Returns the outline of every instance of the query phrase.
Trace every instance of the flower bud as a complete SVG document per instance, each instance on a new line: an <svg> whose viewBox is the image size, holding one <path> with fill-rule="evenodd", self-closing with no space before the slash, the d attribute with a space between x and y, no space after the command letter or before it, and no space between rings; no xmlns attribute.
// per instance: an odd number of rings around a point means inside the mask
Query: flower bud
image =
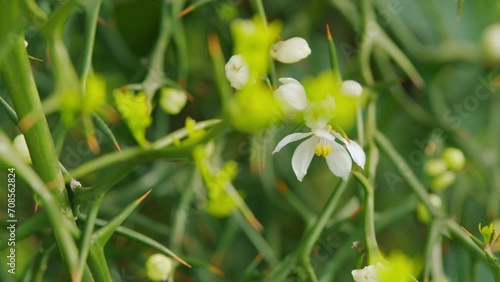
<svg viewBox="0 0 500 282"><path fill-rule="evenodd" d="M279 81L283 84L274 92L274 96L280 103L285 110L286 111L299 111L305 109L307 105L307 101L306 94L304 87L296 80L292 78L280 78Z"/></svg>
<svg viewBox="0 0 500 282"><path fill-rule="evenodd" d="M417 212L417 218L423 223L428 223L431 219L432 217L426 206L421 202L417 202L416 214ZM431 203L435 208L440 209L442 206L442 201L441 199L438 195L434 194L429 194L429 199Z"/></svg>
<svg viewBox="0 0 500 282"><path fill-rule="evenodd" d="M432 176L437 176L443 174L448 168L447 162L441 159L430 159L424 163L424 171L427 175Z"/></svg>
<svg viewBox="0 0 500 282"><path fill-rule="evenodd" d="M162 254L154 254L147 259L146 265L147 275L150 280L157 281L166 281L173 269L173 263L171 259Z"/></svg>
<svg viewBox="0 0 500 282"><path fill-rule="evenodd" d="M166 113L174 115L179 113L183 109L187 102L187 97L185 93L181 90L174 88L161 88L160 106Z"/></svg>
<svg viewBox="0 0 500 282"><path fill-rule="evenodd" d="M432 180L430 184L430 188L434 191L439 191L443 190L447 188L454 182L456 178L456 174L455 173L451 171L447 171L433 180Z"/></svg>
<svg viewBox="0 0 500 282"><path fill-rule="evenodd" d="M465 157L463 153L460 149L449 147L444 150L442 154L442 158L447 164L450 169L455 170L462 170L465 165Z"/></svg>
<svg viewBox="0 0 500 282"><path fill-rule="evenodd" d="M232 56L225 66L226 76L230 83L232 87L239 90L243 88L247 83L249 79L249 68L244 60L242 55L238 54Z"/></svg>
<svg viewBox="0 0 500 282"><path fill-rule="evenodd" d="M340 87L340 91L344 94L348 96L358 97L361 96L363 89L361 85L356 81L352 80L345 80L347 81L343 81Z"/></svg>
<svg viewBox="0 0 500 282"><path fill-rule="evenodd" d="M28 43L25 39L24 41L24 45L26 49L28 47Z"/></svg>
<svg viewBox="0 0 500 282"><path fill-rule="evenodd" d="M482 39L482 44L483 50L485 57L488 61L492 61L494 63L500 63L500 23L495 23L486 28L483 34Z"/></svg>
<svg viewBox="0 0 500 282"><path fill-rule="evenodd" d="M299 37L295 37L284 41L280 41L274 44L271 49L271 55L274 59L283 63L294 63L299 61L307 57L311 54L311 50L308 45L307 41Z"/></svg>

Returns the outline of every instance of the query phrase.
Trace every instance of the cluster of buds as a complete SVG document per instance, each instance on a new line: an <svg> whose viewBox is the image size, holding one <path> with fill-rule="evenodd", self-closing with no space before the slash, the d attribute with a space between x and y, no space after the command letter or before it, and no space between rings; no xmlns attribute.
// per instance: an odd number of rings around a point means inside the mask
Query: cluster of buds
<svg viewBox="0 0 500 282"><path fill-rule="evenodd" d="M430 178L429 182L429 186L432 190L437 192L445 189L455 182L456 178L456 172L462 170L465 165L465 157L462 151L456 148L448 147L443 150L439 158L432 158L426 161L424 165L424 171L426 175Z"/></svg>

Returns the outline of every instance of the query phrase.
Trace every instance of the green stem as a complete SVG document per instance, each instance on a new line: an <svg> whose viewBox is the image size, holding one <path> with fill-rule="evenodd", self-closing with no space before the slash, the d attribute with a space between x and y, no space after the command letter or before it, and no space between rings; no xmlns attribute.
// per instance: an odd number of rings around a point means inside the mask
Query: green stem
<svg viewBox="0 0 500 282"><path fill-rule="evenodd" d="M309 257L307 257L303 259L303 264L306 270L307 275L309 276L309 281L316 282L318 282L318 279L313 267L312 266L311 262Z"/></svg>
<svg viewBox="0 0 500 282"><path fill-rule="evenodd" d="M317 219L314 225L309 228L305 233L300 245L295 251L290 254L277 266L273 270L265 279L266 282L279 281L283 281L287 275L296 264L299 259L307 258L315 244L332 215L339 201L341 196L348 186L349 180L345 181L340 181L335 188L328 200L320 215Z"/></svg>
<svg viewBox="0 0 500 282"><path fill-rule="evenodd" d="M478 258L482 260L483 262L488 263L488 261L484 252L477 246L460 226L455 222L451 220L447 220L445 223L446 230L457 240L465 247L474 255Z"/></svg>
<svg viewBox="0 0 500 282"><path fill-rule="evenodd" d="M91 66L92 57L96 31L98 17L101 4L103 0L92 0L87 5L86 9L85 32L84 37L85 39L82 52L83 61L81 67L80 79L82 84L82 89L86 89L86 82Z"/></svg>
<svg viewBox="0 0 500 282"><path fill-rule="evenodd" d="M319 238L322 231L331 217L339 201L341 196L346 189L348 185L348 180L344 181L339 181L338 185L335 188L328 200L320 215L313 226L308 233L307 233L303 244L302 253L303 256L308 256L313 248L315 243Z"/></svg>
<svg viewBox="0 0 500 282"><path fill-rule="evenodd" d="M70 227L77 229L76 227L61 171L58 164L57 155L47 122L44 115L41 103L35 82L31 72L30 63L24 45L24 40L21 36L12 39L12 48L8 53L1 66L0 73L8 88L18 116L20 120L20 128L24 135L29 149L34 169L36 170L42 180L51 191L52 197L55 197L57 202L56 207L62 212L62 216L69 226L62 226L61 222L62 218L52 218L54 224L53 227L59 231L56 236L64 261L69 272L75 274L77 262L77 251L76 246L71 237L67 237ZM26 182L30 183L31 179Z"/></svg>
<svg viewBox="0 0 500 282"><path fill-rule="evenodd" d="M264 8L262 0L252 0L251 3L253 7L254 13L256 13L260 18L260 19L264 24L267 28L267 19ZM271 84L274 90L275 89L276 89L278 84L275 63L269 54L269 73Z"/></svg>
<svg viewBox="0 0 500 282"><path fill-rule="evenodd" d="M373 187L365 176L358 172L353 172L353 174L358 181L363 187L366 193L365 197L364 216L364 225L365 237L368 254L368 264L374 265L382 261L382 255L379 249L378 244L376 238L376 234L374 222L374 191Z"/></svg>

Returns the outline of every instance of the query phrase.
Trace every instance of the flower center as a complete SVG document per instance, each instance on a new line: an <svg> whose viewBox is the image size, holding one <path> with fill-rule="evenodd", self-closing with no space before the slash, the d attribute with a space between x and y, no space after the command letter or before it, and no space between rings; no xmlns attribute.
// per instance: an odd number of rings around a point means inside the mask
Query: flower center
<svg viewBox="0 0 500 282"><path fill-rule="evenodd" d="M316 155L325 157L329 155L331 152L331 146L325 138L320 138L320 140L317 145L316 144L315 151Z"/></svg>

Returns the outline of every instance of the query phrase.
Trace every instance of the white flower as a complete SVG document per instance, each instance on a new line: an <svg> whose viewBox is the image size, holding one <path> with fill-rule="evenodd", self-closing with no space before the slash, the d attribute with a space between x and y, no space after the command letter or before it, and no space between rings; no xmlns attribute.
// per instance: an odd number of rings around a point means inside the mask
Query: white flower
<svg viewBox="0 0 500 282"><path fill-rule="evenodd" d="M356 81L352 80L345 80L347 81L343 81L340 87L341 92L346 95L351 96L357 97L361 96L363 90L361 85Z"/></svg>
<svg viewBox="0 0 500 282"><path fill-rule="evenodd" d="M351 271L351 273L355 282L378 282L378 280L377 269L375 265L369 265L361 269L356 269Z"/></svg>
<svg viewBox="0 0 500 282"><path fill-rule="evenodd" d="M289 143L309 137L311 137L301 143L296 149L292 157L292 167L299 181L302 181L307 172L309 166L315 153L316 155L325 157L328 167L333 174L346 180L351 170L352 164L352 160L364 169L366 157L364 152L360 145L353 141L345 139L338 133L332 130L325 120L318 120L313 123L306 124L311 128L311 132L307 133L293 133L284 137L277 145L273 154L279 151ZM334 141L337 138L343 142L347 150L341 145Z"/></svg>
<svg viewBox="0 0 500 282"><path fill-rule="evenodd" d="M271 55L274 59L283 63L294 63L299 61L307 57L311 54L311 50L308 45L307 41L299 37L295 37L290 39L283 41L278 42L273 45L271 51Z"/></svg>
<svg viewBox="0 0 500 282"><path fill-rule="evenodd" d="M225 66L225 70L226 76L230 83L232 87L239 90L243 88L247 83L249 79L249 68L244 59L242 55L238 54L232 56Z"/></svg>
<svg viewBox="0 0 500 282"><path fill-rule="evenodd" d="M306 92L303 86L296 80L292 78L280 78L279 80L282 84L274 93L275 98L284 106L285 110L292 109L292 111L302 110L306 108L307 104Z"/></svg>

